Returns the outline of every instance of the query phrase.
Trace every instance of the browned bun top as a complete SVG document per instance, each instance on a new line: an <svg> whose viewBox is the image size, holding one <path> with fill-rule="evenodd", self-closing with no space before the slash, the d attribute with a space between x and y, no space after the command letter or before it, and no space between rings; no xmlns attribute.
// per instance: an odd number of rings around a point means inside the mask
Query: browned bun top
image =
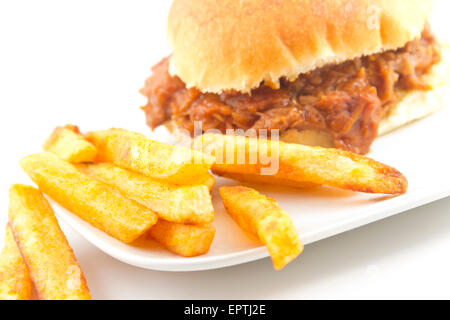
<svg viewBox="0 0 450 320"><path fill-rule="evenodd" d="M247 92L259 86L263 81L276 87L281 77L293 79L299 75L331 63L338 63L358 57L401 47L411 40L420 37L431 10L432 0L234 0L174 0L169 16L168 27L168 35L173 48L173 55L171 59L171 73L177 75L190 87L195 87L204 92L218 93L228 90Z"/></svg>

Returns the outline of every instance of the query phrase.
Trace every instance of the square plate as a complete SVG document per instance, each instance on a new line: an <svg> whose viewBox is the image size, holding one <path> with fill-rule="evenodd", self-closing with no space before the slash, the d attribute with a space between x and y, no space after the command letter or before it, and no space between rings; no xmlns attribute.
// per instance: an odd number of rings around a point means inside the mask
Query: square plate
<svg viewBox="0 0 450 320"><path fill-rule="evenodd" d="M370 157L394 167L401 171L409 180L409 191L404 195L396 197L362 194L322 187L312 190L302 190L269 186L252 186L261 192L277 200L282 208L291 215L302 242L306 245L431 202L450 195L450 151L447 147L449 135L447 129L450 118L450 109L447 108L427 118L409 125L388 135L380 137L374 143ZM195 271L220 268L256 260L268 256L267 249L247 238L225 211L218 193L218 187L225 185L236 185L235 181L219 178L213 192L213 198L216 215L215 225L217 233L209 253L203 256L191 258L185 258L174 255L153 241L139 241L133 245L126 245L96 229L52 201L56 214L98 248L115 258L129 264L143 268L164 271ZM151 138L163 141L171 141L168 132L161 128L152 133Z"/></svg>

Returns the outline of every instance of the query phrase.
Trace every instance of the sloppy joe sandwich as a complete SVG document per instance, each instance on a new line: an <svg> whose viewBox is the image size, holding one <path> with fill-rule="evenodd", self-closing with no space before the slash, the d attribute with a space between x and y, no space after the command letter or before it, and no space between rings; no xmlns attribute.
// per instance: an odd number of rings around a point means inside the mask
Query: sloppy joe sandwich
<svg viewBox="0 0 450 320"><path fill-rule="evenodd" d="M442 104L439 98L439 89L446 84L438 75L444 63L441 47L434 35L429 20L432 2L423 0L341 0L235 0L219 1L197 0L174 0L168 19L168 35L174 53L154 66L142 92L149 100L144 108L149 127L155 128L161 125L193 135L195 122L202 124L201 130L217 129L224 133L229 129L278 129L281 139L287 142L338 148L362 154L368 153L375 137L435 112Z"/></svg>

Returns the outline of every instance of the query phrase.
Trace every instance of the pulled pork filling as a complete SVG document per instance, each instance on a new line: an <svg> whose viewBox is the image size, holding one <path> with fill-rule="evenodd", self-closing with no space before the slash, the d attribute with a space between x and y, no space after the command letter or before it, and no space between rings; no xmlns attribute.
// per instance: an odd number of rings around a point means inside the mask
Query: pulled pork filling
<svg viewBox="0 0 450 320"><path fill-rule="evenodd" d="M178 126L193 133L195 121L202 121L203 130L218 129L223 132L227 129L279 129L281 134L290 129L302 130L307 129L323 130L329 133L338 148L362 154L367 153L377 134L379 124L389 104L395 102L399 91L418 89L423 90L430 89L422 79L432 66L440 61L439 48L428 26L422 34L421 38L410 42L400 49L355 59L338 65L329 65L301 75L294 81L281 80L280 89L274 89L263 84L249 94L234 92L225 92L221 94L203 93L194 88L188 89L181 79L168 73L169 58L164 59L152 69L153 73L141 91L148 99L148 104L142 109L146 112L148 126L154 128L169 120L174 120Z"/></svg>

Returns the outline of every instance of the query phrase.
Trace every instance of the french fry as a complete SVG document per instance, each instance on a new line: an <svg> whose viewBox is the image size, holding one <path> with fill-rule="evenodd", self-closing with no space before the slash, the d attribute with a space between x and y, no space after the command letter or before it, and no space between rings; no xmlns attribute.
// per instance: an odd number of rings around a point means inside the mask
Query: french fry
<svg viewBox="0 0 450 320"><path fill-rule="evenodd" d="M157 224L149 230L147 235L161 244L173 253L186 257L191 257L206 254L209 250L215 235L215 229L211 224L197 225L192 225L180 224L159 220Z"/></svg>
<svg viewBox="0 0 450 320"><path fill-rule="evenodd" d="M29 269L30 275L40 299L49 300L90 300L90 293L84 275L63 233L49 204L40 191L32 187L20 185L13 185L10 190L10 196L9 219L13 234L25 262Z"/></svg>
<svg viewBox="0 0 450 320"><path fill-rule="evenodd" d="M198 182L198 185L206 185L209 191L212 191L213 188L216 182L216 181L213 175L208 172L200 175L196 178L196 182ZM163 181L165 180L160 180Z"/></svg>
<svg viewBox="0 0 450 320"><path fill-rule="evenodd" d="M101 163L99 164L84 164L76 166L81 172L114 188L117 188L124 196L137 202L156 212L160 218L171 222L197 224L208 223L212 222L214 218L214 211L208 187L204 185L192 186L177 186L169 183L161 182L138 173L126 170L108 163Z"/></svg>
<svg viewBox="0 0 450 320"><path fill-rule="evenodd" d="M0 256L0 300L30 300L32 296L32 287L33 287L28 268L25 263L14 239L10 226L8 224L5 234L5 241L3 250Z"/></svg>
<svg viewBox="0 0 450 320"><path fill-rule="evenodd" d="M65 125L67 126L54 128L54 130L43 146L44 150L55 154L64 160L72 163L93 162L95 159L97 154L97 150L95 146L86 140L79 130L77 126L69 125Z"/></svg>
<svg viewBox="0 0 450 320"><path fill-rule="evenodd" d="M280 208L276 201L265 196L250 188L239 186L234 187L223 187L219 190L225 207L227 211L242 229L250 236L258 239L266 245L272 259L275 269L279 270L283 268L290 262L294 260L303 250L303 246L299 240L297 232L289 215Z"/></svg>
<svg viewBox="0 0 450 320"><path fill-rule="evenodd" d="M194 145L201 146L204 152L216 157L218 161L212 166L213 172L224 173L262 175L263 170L267 170L270 166L263 163L274 160L278 170L273 170L271 177L292 181L305 182L350 190L369 193L396 194L406 193L408 183L405 177L397 170L388 166L365 157L337 149L314 147L246 137L214 134L207 134L197 138ZM230 149L233 158L229 155L229 159L219 160L221 155L230 154ZM238 162L240 156L246 161Z"/></svg>
<svg viewBox="0 0 450 320"><path fill-rule="evenodd" d="M301 189L308 189L317 187L318 185L313 183L305 182L301 182L297 181L278 178L271 176L251 174L235 173L215 171L215 174L222 177L242 182L246 182L263 185L275 185Z"/></svg>
<svg viewBox="0 0 450 320"><path fill-rule="evenodd" d="M62 160L50 153L45 152L25 157L21 161L21 166L42 191L65 208L77 215L82 219L113 237L125 243L130 243L142 235L157 222L157 216L154 212L132 200L126 198L118 192L106 185L83 174L72 165Z"/></svg>
<svg viewBox="0 0 450 320"><path fill-rule="evenodd" d="M158 179L163 179L169 182L180 185L195 185L201 183L198 179L208 173L214 161L212 157L190 149L171 145L164 143L151 140L140 134L120 129L112 129L104 131L98 131L87 133L88 140L92 142L98 149L97 162L109 162L121 167Z"/></svg>

